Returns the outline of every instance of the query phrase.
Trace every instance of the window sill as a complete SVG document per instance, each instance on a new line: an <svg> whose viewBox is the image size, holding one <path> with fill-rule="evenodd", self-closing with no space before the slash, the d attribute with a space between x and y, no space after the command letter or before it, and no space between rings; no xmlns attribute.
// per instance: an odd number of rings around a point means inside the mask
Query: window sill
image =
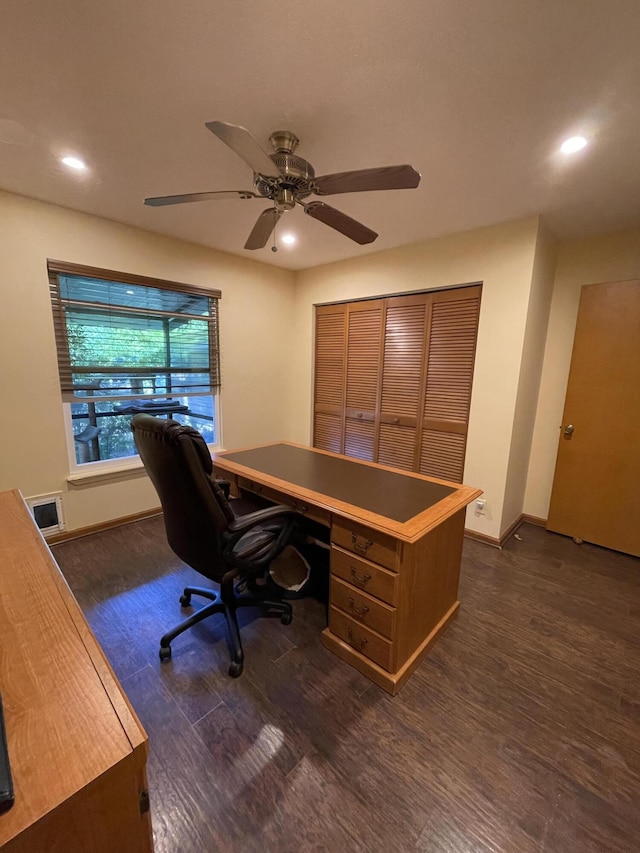
<svg viewBox="0 0 640 853"><path fill-rule="evenodd" d="M81 488L104 483L121 481L146 476L146 472L142 462L137 456L135 459L110 466L86 471L78 471L67 475L66 482L73 488ZM212 455L224 448L207 445ZM100 463L88 463L95 465Z"/></svg>
<svg viewBox="0 0 640 853"><path fill-rule="evenodd" d="M143 475L146 476L146 472L141 461L138 458L134 463L124 464L99 470L93 470L85 472L76 472L69 475L66 480L69 485L74 488L80 488L106 482L124 480L138 477Z"/></svg>

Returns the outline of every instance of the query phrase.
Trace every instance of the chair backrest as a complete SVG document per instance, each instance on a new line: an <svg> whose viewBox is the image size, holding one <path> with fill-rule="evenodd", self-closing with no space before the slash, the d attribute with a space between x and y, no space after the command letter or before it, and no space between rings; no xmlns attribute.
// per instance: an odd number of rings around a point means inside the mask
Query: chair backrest
<svg viewBox="0 0 640 853"><path fill-rule="evenodd" d="M211 478L213 466L208 448L201 434L192 428L173 421L146 414L138 414L132 418L131 425L135 443L142 461L159 497L164 513L164 521L168 542L173 551L185 562L202 574L214 580L219 580L228 569L220 555L221 536L234 516L224 494Z"/></svg>

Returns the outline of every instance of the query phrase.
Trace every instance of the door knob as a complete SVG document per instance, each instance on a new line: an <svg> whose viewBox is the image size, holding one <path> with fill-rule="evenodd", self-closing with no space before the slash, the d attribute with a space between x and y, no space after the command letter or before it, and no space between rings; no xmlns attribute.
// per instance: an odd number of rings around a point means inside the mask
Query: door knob
<svg viewBox="0 0 640 853"><path fill-rule="evenodd" d="M571 435L574 431L574 427L572 424L568 424L570 425L565 426L563 431L564 435L568 435L567 436Z"/></svg>

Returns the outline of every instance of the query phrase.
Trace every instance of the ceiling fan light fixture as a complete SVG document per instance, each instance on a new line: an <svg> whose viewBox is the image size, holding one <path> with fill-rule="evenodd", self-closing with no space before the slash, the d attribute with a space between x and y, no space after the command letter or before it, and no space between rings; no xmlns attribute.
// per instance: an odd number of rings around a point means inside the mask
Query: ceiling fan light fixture
<svg viewBox="0 0 640 853"><path fill-rule="evenodd" d="M582 136L574 136L567 139L562 143L561 148L562 153L567 154L575 153L583 149L587 144L587 139Z"/></svg>
<svg viewBox="0 0 640 853"><path fill-rule="evenodd" d="M296 240L295 235L288 233L282 235L280 239L282 243L287 245L291 245L295 244Z"/></svg>
<svg viewBox="0 0 640 853"><path fill-rule="evenodd" d="M294 209L296 202L296 197L292 188L280 188L274 202L277 209L282 212L284 211Z"/></svg>
<svg viewBox="0 0 640 853"><path fill-rule="evenodd" d="M87 169L86 163L79 158L72 156L67 156L60 158L60 162L67 167L76 171L83 171Z"/></svg>

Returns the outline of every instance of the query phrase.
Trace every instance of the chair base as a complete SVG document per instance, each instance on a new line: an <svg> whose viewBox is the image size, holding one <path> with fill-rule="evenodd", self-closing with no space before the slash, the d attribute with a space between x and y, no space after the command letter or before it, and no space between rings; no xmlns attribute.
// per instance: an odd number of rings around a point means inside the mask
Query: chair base
<svg viewBox="0 0 640 853"><path fill-rule="evenodd" d="M244 658L236 612L241 607L259 607L266 612L280 614L282 624L289 625L292 619L292 608L289 602L266 600L254 595L237 595L232 580L221 583L219 592L212 589L197 587L185 587L179 603L184 607L191 605L191 595L198 595L208 599L212 602L204 606L163 636L160 641L159 657L163 663L171 658L171 641L196 624L217 613L224 614L229 633L231 660L228 673L232 678L242 675Z"/></svg>

